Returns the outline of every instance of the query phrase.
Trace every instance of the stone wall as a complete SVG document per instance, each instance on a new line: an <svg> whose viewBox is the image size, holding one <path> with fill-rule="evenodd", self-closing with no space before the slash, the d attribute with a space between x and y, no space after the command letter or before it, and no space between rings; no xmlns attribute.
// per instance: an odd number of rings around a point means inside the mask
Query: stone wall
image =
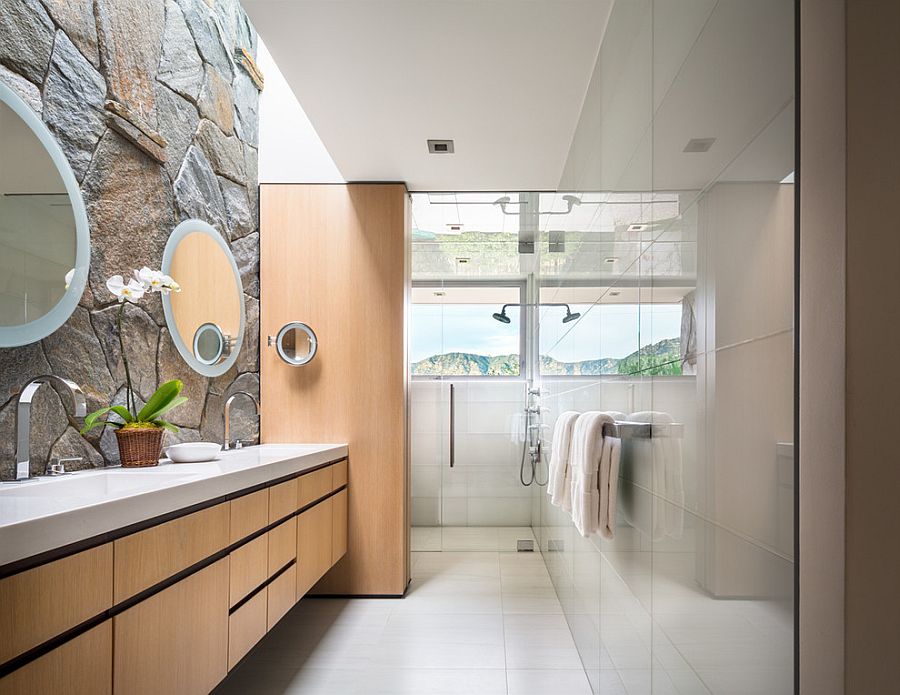
<svg viewBox="0 0 900 695"><path fill-rule="evenodd" d="M171 412L171 420L182 428L176 439L221 441L223 402L231 390L259 391L259 256L257 154L260 75L255 70L257 36L237 0L0 0L0 79L26 99L56 136L80 184L90 223L92 254L88 285L79 306L63 327L37 344L0 351L0 479L12 478L15 453L15 408L18 391L32 377L49 372L72 379L85 389L89 411L112 402L124 403L124 373L113 326L116 303L104 286L107 277L146 265L159 268L168 235L181 219L198 218L208 221L228 239L242 276L247 310L247 332L236 366L220 378L208 379L196 374L180 357L169 336L158 294L127 308L126 346L137 391L146 400L160 382L179 377L190 402ZM60 394L45 386L34 399L31 471L42 473L49 457L82 456L86 468L119 462L114 433L96 430L85 440L67 415ZM259 430L250 404L244 399L235 403L234 435L248 439Z"/></svg>

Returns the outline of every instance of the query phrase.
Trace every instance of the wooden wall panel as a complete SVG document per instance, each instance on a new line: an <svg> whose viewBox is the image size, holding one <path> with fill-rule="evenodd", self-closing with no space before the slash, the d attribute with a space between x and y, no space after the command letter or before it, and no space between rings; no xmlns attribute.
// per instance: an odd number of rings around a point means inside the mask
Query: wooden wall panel
<svg viewBox="0 0 900 695"><path fill-rule="evenodd" d="M261 441L270 443L327 441L348 442L350 449L350 478L355 492L349 499L349 552L317 587L321 593L402 595L408 579L407 387L406 318L408 291L408 195L402 184L297 185L269 184L261 186ZM297 369L283 364L266 344L266 335L275 335L280 326L291 320L305 321L316 331L320 352L310 364Z"/></svg>

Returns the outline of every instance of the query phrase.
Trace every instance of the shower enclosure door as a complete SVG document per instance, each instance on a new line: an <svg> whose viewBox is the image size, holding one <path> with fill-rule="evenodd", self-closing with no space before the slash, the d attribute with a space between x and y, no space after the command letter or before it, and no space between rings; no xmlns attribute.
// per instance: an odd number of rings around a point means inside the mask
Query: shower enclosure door
<svg viewBox="0 0 900 695"><path fill-rule="evenodd" d="M414 282L411 315L411 392L413 550L515 550L518 539L531 539L531 493L520 481L519 468L524 433L522 416L525 393L524 364L524 331L520 323L525 283L517 280L504 282L452 281Z"/></svg>

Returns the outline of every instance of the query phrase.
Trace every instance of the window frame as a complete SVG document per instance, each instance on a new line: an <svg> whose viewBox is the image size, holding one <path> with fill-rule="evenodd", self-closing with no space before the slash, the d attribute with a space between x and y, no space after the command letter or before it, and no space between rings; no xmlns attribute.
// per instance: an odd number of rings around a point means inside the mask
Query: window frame
<svg viewBox="0 0 900 695"><path fill-rule="evenodd" d="M412 361L410 360L410 378L414 381L481 380L527 381L528 352L526 327L527 323L526 314L528 307L526 303L527 295L527 279L498 279L480 278L478 279L454 279L450 280L432 279L419 279L412 281L412 288L428 288L437 290L451 287L474 288L513 288L519 290L520 317L519 322L519 354L520 374L514 375L418 375L412 373L411 369ZM410 299L410 308L415 303ZM489 303L484 307L491 307Z"/></svg>

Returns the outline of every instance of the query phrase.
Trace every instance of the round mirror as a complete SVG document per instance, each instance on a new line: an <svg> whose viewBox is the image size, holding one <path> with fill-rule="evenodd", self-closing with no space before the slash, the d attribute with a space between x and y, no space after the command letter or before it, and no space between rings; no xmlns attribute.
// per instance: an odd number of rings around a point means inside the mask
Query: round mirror
<svg viewBox="0 0 900 695"><path fill-rule="evenodd" d="M170 236L163 254L162 271L176 280L181 287L181 292L163 295L163 305L167 325L173 341L181 356L195 371L206 376L218 376L227 371L236 361L243 338L245 326L245 311L243 289L238 269L228 244L216 230L207 223L197 220L188 220L178 225Z"/></svg>
<svg viewBox="0 0 900 695"><path fill-rule="evenodd" d="M215 365L227 359L231 354L234 340L228 335L215 323L204 323L196 331L193 342L193 356L204 365Z"/></svg>
<svg viewBox="0 0 900 695"><path fill-rule="evenodd" d="M52 333L65 322L77 306L86 284L90 258L90 243L88 221L78 184L60 147L43 122L21 98L4 84L0 84L0 347L20 346L35 342Z"/></svg>
<svg viewBox="0 0 900 695"><path fill-rule="evenodd" d="M276 349L280 358L286 363L292 366L301 366L310 362L317 353L317 339L315 333L307 324L300 322L292 322L283 326L279 331L275 341Z"/></svg>

